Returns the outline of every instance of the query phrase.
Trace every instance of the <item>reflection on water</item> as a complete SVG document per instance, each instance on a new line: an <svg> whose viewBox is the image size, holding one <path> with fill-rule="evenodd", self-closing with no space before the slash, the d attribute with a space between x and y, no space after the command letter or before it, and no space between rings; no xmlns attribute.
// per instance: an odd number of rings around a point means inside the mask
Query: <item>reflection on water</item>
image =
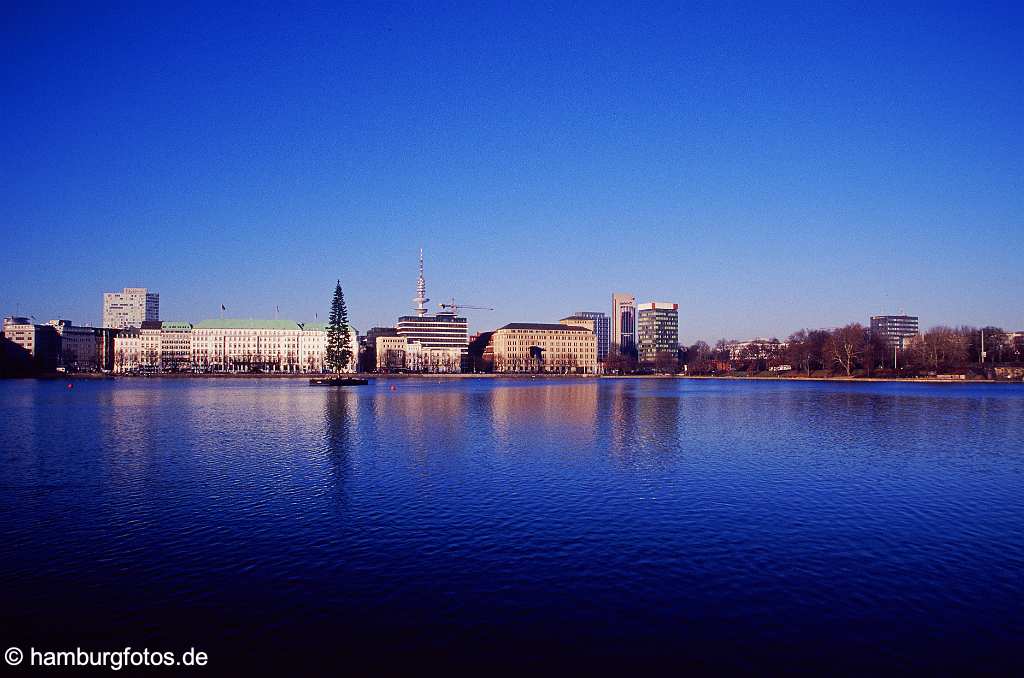
<svg viewBox="0 0 1024 678"><path fill-rule="evenodd" d="M71 392L58 382L0 382L0 584L12 599L1 614L12 644L66 643L107 647L109 638L131 638L134 646L198 645L241 661L254 647L303 649L314 663L349 657L394 658L393 644L451 658L453 641L461 652L497 653L508 661L560 653L605 662L641 658L749 669L758 657L796 667L831 666L838 655L850 669L972 667L969 657L1006 660L1024 630L1019 613L1024 587L1024 388L1017 386L699 382L671 380L381 380L365 388L311 388L297 380L136 380L79 383Z"/></svg>
<svg viewBox="0 0 1024 678"><path fill-rule="evenodd" d="M358 414L357 396L350 391L342 389L329 389L325 395L324 424L326 432L327 454L330 464L333 490L339 499L344 499L344 483L352 471L353 461L353 446L357 444L358 436L352 433L357 430Z"/></svg>

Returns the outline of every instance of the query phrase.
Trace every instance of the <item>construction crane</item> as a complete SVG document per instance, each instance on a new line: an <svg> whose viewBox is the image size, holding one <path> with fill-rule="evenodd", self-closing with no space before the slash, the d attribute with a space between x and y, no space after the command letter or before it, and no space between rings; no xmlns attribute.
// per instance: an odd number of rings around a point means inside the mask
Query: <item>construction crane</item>
<svg viewBox="0 0 1024 678"><path fill-rule="evenodd" d="M439 305L442 311L450 309L452 313L458 314L459 309L463 309L484 310L493 311L495 308L464 304L457 304L454 298L452 298L449 303L440 303Z"/></svg>

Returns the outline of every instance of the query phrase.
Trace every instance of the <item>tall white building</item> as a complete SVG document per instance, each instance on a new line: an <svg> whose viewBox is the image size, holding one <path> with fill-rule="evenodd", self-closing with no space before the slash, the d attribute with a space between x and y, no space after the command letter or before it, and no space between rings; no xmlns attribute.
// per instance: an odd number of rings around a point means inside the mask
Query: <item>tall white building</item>
<svg viewBox="0 0 1024 678"><path fill-rule="evenodd" d="M159 293L149 293L147 288L124 288L123 292L108 292L103 295L103 327L118 329L123 329L129 327L140 327L144 321L159 321Z"/></svg>

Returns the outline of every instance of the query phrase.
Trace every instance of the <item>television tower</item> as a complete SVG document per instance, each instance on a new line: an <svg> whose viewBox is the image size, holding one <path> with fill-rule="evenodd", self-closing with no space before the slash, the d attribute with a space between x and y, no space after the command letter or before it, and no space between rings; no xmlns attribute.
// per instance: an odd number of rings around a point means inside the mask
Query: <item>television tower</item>
<svg viewBox="0 0 1024 678"><path fill-rule="evenodd" d="M419 250L419 274L417 284L417 295L413 300L416 304L415 309L418 316L423 316L427 314L428 310L426 305L429 300L426 296L424 273L423 250L421 246Z"/></svg>

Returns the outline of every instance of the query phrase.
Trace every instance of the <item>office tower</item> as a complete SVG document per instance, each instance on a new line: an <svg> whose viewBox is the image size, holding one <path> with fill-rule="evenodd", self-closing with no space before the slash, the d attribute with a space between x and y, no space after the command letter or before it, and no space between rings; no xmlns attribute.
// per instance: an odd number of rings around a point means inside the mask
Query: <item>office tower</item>
<svg viewBox="0 0 1024 678"><path fill-rule="evenodd" d="M658 353L668 352L674 355L678 350L678 304L663 302L651 302L638 305L637 310L637 338L638 358L642 361L654 361Z"/></svg>
<svg viewBox="0 0 1024 678"><path fill-rule="evenodd" d="M898 315L871 316L870 321L871 334L882 337L888 347L902 350L907 347L908 340L919 333L919 320L918 316Z"/></svg>
<svg viewBox="0 0 1024 678"><path fill-rule="evenodd" d="M620 352L625 353L632 352L635 348L636 301L634 296L626 293L614 293L612 299L611 333L610 342L611 346L617 347Z"/></svg>
<svg viewBox="0 0 1024 678"><path fill-rule="evenodd" d="M103 327L118 329L130 327L140 327L144 321L159 321L159 293L149 293L147 288L124 288L123 292L111 292L103 294Z"/></svg>

